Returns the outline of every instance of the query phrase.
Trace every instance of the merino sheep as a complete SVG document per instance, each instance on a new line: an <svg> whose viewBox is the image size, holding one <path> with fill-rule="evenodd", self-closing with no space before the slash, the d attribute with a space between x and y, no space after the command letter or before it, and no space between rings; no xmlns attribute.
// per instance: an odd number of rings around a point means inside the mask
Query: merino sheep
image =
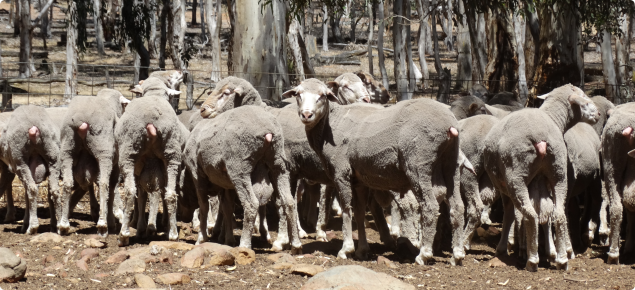
<svg viewBox="0 0 635 290"><path fill-rule="evenodd" d="M59 185L57 181L59 177L59 149L60 143L59 132L44 108L31 105L25 105L16 109L12 114L0 137L0 158L12 173L16 174L23 184L25 191L26 208L22 230L28 234L36 234L39 226L37 215L37 205L38 189L37 185L49 177L49 193L48 198L52 227L57 227L56 210L60 208L62 202L59 198Z"/></svg>
<svg viewBox="0 0 635 290"><path fill-rule="evenodd" d="M391 97L390 93L388 91L380 82L376 81L372 75L360 70L354 73L365 83L366 88L370 95L370 99L372 103L386 104L390 101Z"/></svg>
<svg viewBox="0 0 635 290"><path fill-rule="evenodd" d="M344 73L336 78L335 80L327 83L328 87L332 90L337 99L339 104L351 104L359 102L371 103L370 95L367 89L365 84L360 77L355 74L351 73Z"/></svg>
<svg viewBox="0 0 635 290"><path fill-rule="evenodd" d="M633 184L635 177L635 158L634 144L635 112L635 103L627 103L618 106L612 111L602 134L602 148L601 153L604 172L604 185L609 196L610 206L610 228L609 241L610 245L607 262L608 264L619 263L620 228L622 223L623 208L626 208L627 215L626 238L624 257L632 256L635 244L634 234L635 210L635 192Z"/></svg>
<svg viewBox="0 0 635 290"><path fill-rule="evenodd" d="M476 97L470 96L464 96L452 102L450 109L455 116L457 120L461 120L475 115L483 114L487 113L484 102L480 99Z"/></svg>
<svg viewBox="0 0 635 290"><path fill-rule="evenodd" d="M392 190L403 194L412 188L420 204L423 213L421 218L423 231L422 246L416 260L420 265L432 258L432 243L436 229L437 213L439 209L439 201L444 200L450 204L453 229L453 253L452 264L460 264L464 256L462 238L464 209L459 190L459 168L456 163L459 153L457 122L452 113L439 103L431 100L423 99L402 102L387 108L363 104L355 104L344 107L328 101L337 97L319 80L308 79L290 91L285 92L282 96L295 96L299 104L297 113L305 127L310 146L317 153L328 176L338 190L343 208L342 212L344 240L343 247L338 254L338 258L344 258L355 250L352 238L351 215L352 198L354 189L358 202L354 208L358 224L359 246L356 257L364 258L369 250L366 240L363 220L367 191L359 189L359 185L381 190Z"/></svg>
<svg viewBox="0 0 635 290"><path fill-rule="evenodd" d="M494 185L501 195L505 209L502 237L497 248L497 255L507 254L507 238L514 216L514 206L524 216L527 241L527 254L528 258L526 270L536 272L539 258L537 252L538 244L537 225L547 223L552 217L556 228L556 264L558 269L568 269L568 259L566 244L568 234L565 211L565 204L567 193L567 151L563 136L565 131L580 121L595 123L598 117L597 109L591 100L578 88L571 85L564 85L541 97L546 99L540 109L528 108L512 113L501 120L490 130L486 137L483 155L485 169Z"/></svg>
<svg viewBox="0 0 635 290"><path fill-rule="evenodd" d="M5 195L5 200L7 205L5 217L4 222L12 222L16 220L15 214L16 212L13 199L12 184L15 177L15 174L9 170L8 166L4 162L0 162L0 196ZM6 112L4 113L0 113L0 132L4 131L9 120L11 116L12 112Z"/></svg>
<svg viewBox="0 0 635 290"><path fill-rule="evenodd" d="M277 205L285 213L288 230L291 234L291 246L294 253L301 251L301 243L299 239L293 200L290 189L282 130L274 117L259 106L242 106L221 113L210 112L215 118L201 121L192 132L183 154L186 165L194 176L200 208L199 212L200 228L197 244L207 241L206 224L207 220L209 188L216 188L217 193L224 192L224 199L231 200L230 190L235 190L244 209L243 230L239 246L250 248L252 231L258 208L268 200L271 194L258 194L253 186L254 180L252 174L260 163L268 168L268 177L277 194L275 198ZM233 212L223 207L224 218L230 225ZM230 231L225 239L231 241L234 235Z"/></svg>
<svg viewBox="0 0 635 290"><path fill-rule="evenodd" d="M75 204L71 203L71 192L75 188L83 193L74 198L74 203L88 190L93 197L93 184L97 184L99 188L99 219L97 223L98 233L103 236L107 235L109 226L113 231L115 226L113 212L114 191L119 177L116 158L114 134L115 126L119 117L123 114L124 106L130 102L119 91L111 89L101 89L96 96L77 96L71 101L61 129L61 146L60 150L61 166L61 177L63 181L63 189L61 197L64 202L57 231L61 234L69 233L70 226L68 218Z"/></svg>
<svg viewBox="0 0 635 290"><path fill-rule="evenodd" d="M164 201L167 205L169 220L169 231L168 236L170 240L178 240L178 234L176 226L177 194L176 190L180 172L182 147L185 141L184 131L187 131L178 119L168 100L171 93L164 83L150 77L142 84L144 88L143 97L135 99L127 106L126 111L120 118L115 127L115 142L119 157L118 164L124 179L125 198L122 224L119 241L121 246L128 245L130 236L129 227L129 220L134 207L135 198L137 194L136 179L144 169L146 158L159 158L164 179L161 184L165 191Z"/></svg>

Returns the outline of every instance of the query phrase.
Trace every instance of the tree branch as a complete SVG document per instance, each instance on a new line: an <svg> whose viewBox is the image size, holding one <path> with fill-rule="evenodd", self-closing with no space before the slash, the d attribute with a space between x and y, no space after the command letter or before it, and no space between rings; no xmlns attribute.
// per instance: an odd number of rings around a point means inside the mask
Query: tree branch
<svg viewBox="0 0 635 290"><path fill-rule="evenodd" d="M46 13L53 2L55 0L49 0L46 4L41 10L37 16L33 21L32 19L32 26L34 26L41 20L42 16Z"/></svg>

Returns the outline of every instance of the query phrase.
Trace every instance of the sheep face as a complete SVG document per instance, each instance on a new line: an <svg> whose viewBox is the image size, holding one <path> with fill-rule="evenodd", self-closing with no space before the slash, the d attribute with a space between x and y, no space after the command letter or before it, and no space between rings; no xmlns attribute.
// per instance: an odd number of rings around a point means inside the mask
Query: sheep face
<svg viewBox="0 0 635 290"><path fill-rule="evenodd" d="M176 89L183 81L184 77L184 75L181 71L177 70L172 70L174 71L167 71L170 72L168 79L169 83L169 87L172 89Z"/></svg>
<svg viewBox="0 0 635 290"><path fill-rule="evenodd" d="M371 102L377 103L384 104L388 103L391 98L391 96L386 88L380 83L375 80L372 75L362 71L359 71L355 73L363 82L367 89L370 94Z"/></svg>
<svg viewBox="0 0 635 290"><path fill-rule="evenodd" d="M241 102L242 94L244 93L244 89L240 86L235 87L233 88L227 85L215 90L210 93L208 99L201 105L200 113L203 118L213 118L217 116L217 115L234 107L232 104L236 104L237 100L239 105Z"/></svg>
<svg viewBox="0 0 635 290"><path fill-rule="evenodd" d="M295 97L298 105L298 113L301 121L308 126L313 126L318 122L328 113L329 107L329 101L337 102L338 100L331 90L326 87L322 82L314 79L306 80L296 87L284 93L282 98Z"/></svg>
<svg viewBox="0 0 635 290"><path fill-rule="evenodd" d="M334 81L328 83L328 86L339 99L338 103L343 104L349 104L357 102L361 102L370 103L370 95L364 83L357 75L350 73L345 73L339 77Z"/></svg>
<svg viewBox="0 0 635 290"><path fill-rule="evenodd" d="M574 93L569 98L569 102L571 103L574 115L577 119L579 115L579 120L591 124L595 124L599 119L599 114L598 109L591 99L580 89L574 86Z"/></svg>

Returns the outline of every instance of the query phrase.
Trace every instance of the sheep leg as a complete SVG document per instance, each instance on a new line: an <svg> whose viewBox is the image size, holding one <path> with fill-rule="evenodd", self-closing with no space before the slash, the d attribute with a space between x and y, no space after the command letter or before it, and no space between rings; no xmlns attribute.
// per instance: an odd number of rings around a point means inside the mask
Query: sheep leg
<svg viewBox="0 0 635 290"><path fill-rule="evenodd" d="M165 169L164 176L167 177L166 187L164 190L165 194L164 201L167 205L167 211L169 222L169 226L168 237L170 241L176 241L179 237L178 233L176 217L177 209L177 195L176 191L177 183L177 179L179 172L179 168L181 164L180 151L176 154L179 158L173 157L166 161L164 161ZM165 155L170 156L170 153Z"/></svg>
<svg viewBox="0 0 635 290"><path fill-rule="evenodd" d="M209 208L208 219L207 228L208 234L211 234L215 226L217 218L218 218L219 214L219 200L218 196L208 196Z"/></svg>
<svg viewBox="0 0 635 290"><path fill-rule="evenodd" d="M305 196L309 201L308 214L307 222L311 228L317 226L318 210L318 205L321 193L321 184L318 183L308 186Z"/></svg>
<svg viewBox="0 0 635 290"><path fill-rule="evenodd" d="M548 257L550 262L555 262L557 256L556 249L554 242L552 228L552 224L551 217L546 224L542 224L542 226L544 234L545 252Z"/></svg>
<svg viewBox="0 0 635 290"><path fill-rule="evenodd" d="M274 142L275 154L269 155L267 164L270 169L270 173L274 190L274 194L277 193L278 207L282 207L286 215L287 223L287 230L290 236L291 254L302 254L302 244L300 240L300 227L297 216L298 216L297 207L292 194L289 174L286 168L285 159L283 155L284 151L280 142ZM303 236L307 236L305 232Z"/></svg>
<svg viewBox="0 0 635 290"><path fill-rule="evenodd" d="M162 209L161 224L160 226L163 231L167 231L169 224L169 218L167 204L165 201L165 194L164 192L160 192L160 197L158 201L157 199L157 206L156 210L158 211L158 204L160 201L162 205ZM210 216L208 213L208 230L209 228L210 224L209 220ZM154 215L158 215L158 213Z"/></svg>
<svg viewBox="0 0 635 290"><path fill-rule="evenodd" d="M396 241L392 237L390 233L390 229L388 228L388 224L384 215L383 209L374 197L375 196L371 196L370 199L371 203L370 206L370 210L374 220L378 231L380 235L380 240L387 246L391 248L396 248Z"/></svg>
<svg viewBox="0 0 635 290"><path fill-rule="evenodd" d="M88 191L89 196L90 212L91 217L93 221L97 222L99 217L100 206L98 201L95 195L94 188L91 184ZM69 214L73 212L74 211L70 211Z"/></svg>
<svg viewBox="0 0 635 290"><path fill-rule="evenodd" d="M567 181L566 176L559 178L555 177L553 181L551 179L553 185L552 190L554 197L555 206L553 215L556 232L556 237L555 242L557 255L556 260L556 268L559 270L568 270L569 263L567 262L573 253L570 244L570 238L568 228L567 218L565 212L565 203L567 192ZM562 172L567 170L559 170L561 171L556 170L556 172ZM566 164L566 161L562 163Z"/></svg>
<svg viewBox="0 0 635 290"><path fill-rule="evenodd" d="M619 162L613 162L609 159L605 159L604 170L604 177L605 185L609 198L610 225L609 244L609 250L607 262L609 264L619 264L620 229L622 222L623 205L622 204L622 189L620 185L623 184L622 175L625 169L620 166L618 167ZM602 227L600 227L600 235L602 235ZM613 168L614 166L618 168Z"/></svg>
<svg viewBox="0 0 635 290"><path fill-rule="evenodd" d="M627 215L626 238L624 246L624 257L631 257L635 248L635 234L633 230L635 226L635 212L633 212L627 209L626 211Z"/></svg>
<svg viewBox="0 0 635 290"><path fill-rule="evenodd" d="M432 248L436 232L440 206L434 193L432 184L431 173L429 170L416 170L410 169L405 172L407 173L411 183L413 191L420 205L420 216L421 230L419 235L421 243L420 251L419 255L415 259L418 264L423 265L427 263L433 256L433 250Z"/></svg>
<svg viewBox="0 0 635 290"><path fill-rule="evenodd" d="M235 197L238 193L237 190L224 190L224 193L222 203L222 209L224 217L223 220L223 226L221 234L221 238L225 237L224 238L224 244L232 246L236 246L236 242L233 233L234 225L233 221L235 220L234 214L235 208ZM251 227L253 227L253 219L255 219L255 215L252 211L252 219L251 221L246 218L243 219L243 232L241 236L241 247L242 245L242 237L248 234L250 242L252 233ZM250 223L247 226L246 223ZM249 214L246 213L245 216ZM244 232L247 231L247 234ZM245 212L247 211L245 208Z"/></svg>
<svg viewBox="0 0 635 290"><path fill-rule="evenodd" d="M611 199L607 191L607 187L602 180L601 203L599 213L600 226L599 227L598 234L600 242L600 245L605 246L609 246L609 240L610 230L608 221L607 216L609 213L608 205L611 203ZM620 201L621 204L621 198Z"/></svg>
<svg viewBox="0 0 635 290"><path fill-rule="evenodd" d="M134 166L131 161L124 164L122 164L122 169L124 177L124 189L123 208L119 241L119 247L126 246L130 243L129 242L130 232L129 227L131 216L134 209L135 200L137 195L137 188L135 183L134 170Z"/></svg>
<svg viewBox="0 0 635 290"><path fill-rule="evenodd" d="M160 190L156 190L145 196L149 198L148 218L148 222L145 231L145 236L147 237L155 235L157 231L157 220L159 204L161 200L164 195ZM167 211L164 210L163 218L167 216ZM168 226L166 225L170 222L166 223L162 224ZM167 203L163 202L164 206ZM144 210L140 212L144 212Z"/></svg>
<svg viewBox="0 0 635 290"><path fill-rule="evenodd" d="M502 257L508 255L508 240L510 235L510 231L514 223L514 205L511 200L510 197L505 194L501 194L501 198L503 206L504 212L503 221L503 225L501 233L501 237L496 249L496 256Z"/></svg>
<svg viewBox="0 0 635 290"><path fill-rule="evenodd" d="M601 179L597 178L592 183L590 188L585 191L585 206L581 221L582 227L582 242L583 246L590 247L595 236L595 231L597 230L599 222L599 214L601 205L603 201L602 198L602 186Z"/></svg>
<svg viewBox="0 0 635 290"><path fill-rule="evenodd" d="M402 235L400 235L401 225L401 210L399 209L399 205L396 199L391 200L391 222L390 233L392 237L395 241Z"/></svg>
<svg viewBox="0 0 635 290"><path fill-rule="evenodd" d="M514 212L515 216L514 227L516 235L517 236L511 235L508 241L508 248L511 246L517 245L519 255L521 258L526 260L528 258L527 253L527 242L525 226L523 219L523 214L517 209L519 208L514 207Z"/></svg>
<svg viewBox="0 0 635 290"><path fill-rule="evenodd" d="M200 227L199 212L199 208L195 209L197 210L194 210L192 221L192 229L196 231L200 231ZM209 233L208 234L209 236Z"/></svg>
<svg viewBox="0 0 635 290"><path fill-rule="evenodd" d="M275 197L276 206L278 211L279 219L278 230L278 234L276 239L272 245L272 251L276 251L276 252L284 250L284 246L289 244L288 227L287 223L287 219L284 206L283 208L281 199L279 197Z"/></svg>
<svg viewBox="0 0 635 290"><path fill-rule="evenodd" d="M76 200L78 202L85 195L86 191L78 190L76 194L72 194L74 182L72 169L73 161L72 157L65 151L61 151L61 158L62 162L61 167L61 171L63 184L58 204L58 211L59 221L57 227L58 234L62 235L66 235L70 229L70 224L68 220L70 214L77 203L72 203ZM80 196L74 196L76 195L82 195Z"/></svg>
<svg viewBox="0 0 635 290"><path fill-rule="evenodd" d="M357 249L355 253L356 258L360 260L366 260L369 252L370 248L367 241L365 229L365 217L368 199L368 188L360 185L355 186L355 195L353 199L354 204L353 209L357 226L358 236L358 245Z"/></svg>
<svg viewBox="0 0 635 290"><path fill-rule="evenodd" d="M343 224L342 226L343 244L342 249L338 253L338 258L342 259L346 259L348 254L352 254L355 250L354 244L352 236L352 218L351 214L352 196L352 190L350 180L344 177L336 177L335 181L336 190L339 192L340 200L343 206L341 215Z"/></svg>
<svg viewBox="0 0 635 290"><path fill-rule="evenodd" d="M340 201L336 198L334 198L331 204L331 210L336 212L336 216L339 217L341 217L342 213L342 209L340 205Z"/></svg>
<svg viewBox="0 0 635 290"><path fill-rule="evenodd" d="M328 217L330 213L329 205L332 200L334 186L326 186L326 188L320 191L320 204L319 208L318 219L316 223L316 241L328 242L325 231L328 221Z"/></svg>
<svg viewBox="0 0 635 290"><path fill-rule="evenodd" d="M575 197L571 197L567 204L568 213L568 228L570 232L570 237L569 242L567 245L567 249L568 253L570 248L571 250L570 260L574 257L573 249L579 250L582 248L582 244L580 227L580 209L578 199Z"/></svg>
<svg viewBox="0 0 635 290"><path fill-rule="evenodd" d="M302 178L296 182L290 179L290 186L292 193L295 192L295 195L293 196L295 205L295 214L297 217L297 221L295 222L297 225L300 237L303 238L309 237L308 236L301 226L300 217L297 208L302 205L300 202L304 200L303 198L306 186L305 187L305 182ZM294 191L294 185L298 185L297 186ZM280 217L281 219L284 217Z"/></svg>
<svg viewBox="0 0 635 290"><path fill-rule="evenodd" d="M464 217L465 211L464 204L461 198L460 189L460 167L455 164L451 164L454 166L450 166L444 170L444 176L452 178L450 179L446 178L445 182L447 189L445 201L448 204L452 229L453 256L450 261L453 266L461 265L465 255L463 243ZM475 195L472 199L475 204L475 207L480 211L483 207L482 202Z"/></svg>
<svg viewBox="0 0 635 290"><path fill-rule="evenodd" d="M114 192L115 188L117 188L117 184L119 180L119 174L111 174L111 191L113 191L113 215L118 219L120 223L123 219L123 203L121 198L121 194L118 192Z"/></svg>
<svg viewBox="0 0 635 290"><path fill-rule="evenodd" d="M509 185L514 191L514 193L511 199L515 208L516 208L522 213L523 217L521 222L525 228L525 233L526 237L519 239L519 243L525 240L527 251L527 257L526 270L532 272L537 271L539 261L538 248L538 227L539 223L538 216L534 208L534 203L530 200L530 196L542 196L541 193L534 194L530 192L523 179L513 172L509 172L506 176L516 176L510 180ZM532 191L536 190L532 185Z"/></svg>
<svg viewBox="0 0 635 290"><path fill-rule="evenodd" d="M199 231L197 240L196 245L203 243L208 241L208 234L206 230L208 221L207 216L209 212L208 194L211 183L208 179L204 172L199 169L197 173L198 178L194 178L195 182L194 181L199 207L198 211L199 225Z"/></svg>
<svg viewBox="0 0 635 290"><path fill-rule="evenodd" d="M39 226L39 222L37 218L37 203L38 187L33 179L31 170L29 166L25 163L20 162L16 167L16 174L22 182L25 190L26 199L25 218L22 228L22 231L30 235L36 234L38 230ZM48 183L50 184L54 182Z"/></svg>
<svg viewBox="0 0 635 290"><path fill-rule="evenodd" d="M261 205L258 210L260 218L259 225L258 223L261 241L262 240L266 242L271 243L273 242L269 232L268 227L266 216L266 205Z"/></svg>
<svg viewBox="0 0 635 290"><path fill-rule="evenodd" d="M140 238L144 234L146 233L147 226L147 222L145 217L146 205L148 198L148 192L143 188L138 188L138 195L136 200L137 202L137 207L136 216L137 214L136 236Z"/></svg>
<svg viewBox="0 0 635 290"><path fill-rule="evenodd" d="M538 268L539 257L538 254L538 225L538 218L527 214L523 220L524 227L526 232L527 256L526 270L530 272L536 272Z"/></svg>
<svg viewBox="0 0 635 290"><path fill-rule="evenodd" d="M110 213L109 208L110 187L109 189L110 181L110 176L112 172L113 168L112 162L108 162L114 157L110 156L105 157L100 157L99 163L99 167L98 184L100 205L99 218L97 225L98 234L104 237L108 235L108 217Z"/></svg>
<svg viewBox="0 0 635 290"><path fill-rule="evenodd" d="M7 206L7 209L4 221L6 223L12 222L16 220L15 214L16 214L12 192L12 182L15 178L15 174L10 172L7 166L4 162L0 162L1 163L0 168L0 194L5 194L5 198Z"/></svg>

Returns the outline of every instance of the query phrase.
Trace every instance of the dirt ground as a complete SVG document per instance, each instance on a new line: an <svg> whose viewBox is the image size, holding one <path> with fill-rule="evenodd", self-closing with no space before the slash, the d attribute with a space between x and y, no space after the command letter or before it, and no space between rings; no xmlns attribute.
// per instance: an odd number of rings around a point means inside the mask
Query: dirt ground
<svg viewBox="0 0 635 290"><path fill-rule="evenodd" d="M381 244L373 222L367 230L371 251L368 261L336 259L336 255L341 246L341 219L333 218L328 229L334 229L335 237L329 242L316 242L314 234L303 240L303 255L295 257L301 263L321 265L326 269L341 265L359 265L393 276L422 289L632 289L635 285L635 270L632 264L612 265L605 264L607 248L594 245L571 261L569 271L557 270L542 256L538 272L530 273L524 270L524 263L513 254L508 259L501 259L507 266L489 267L488 262L494 257L494 247L500 236L495 229L481 231L482 235L474 240L473 250L468 251L462 266L449 266L450 249L446 248L440 253L436 253L432 265L423 266L413 263L415 256L403 245L393 250ZM1 289L103 289L136 288L133 274L114 276L118 264L104 264L106 259L122 249L117 244L117 235L109 235L105 240L107 247L99 250L100 256L90 261L87 272L80 269L75 264L87 238L95 237L96 229L87 209L80 209L70 217L72 229L65 242L43 244L29 242L32 237L20 233L21 222L0 225L0 246L9 248L27 259L27 273L25 279L15 284L0 284ZM250 265L238 265L234 271L227 267L207 266L200 269L190 269L181 267L179 262L185 251L174 250L172 263L149 263L144 274L154 278L161 273L187 273L192 280L189 284L170 286L175 289L299 289L309 277L293 274L286 270L275 270L267 256L273 253L269 249L271 245L260 240L255 235L253 248L256 253L256 261ZM168 240L163 233L151 239L131 239L131 245L126 250L147 246L152 240ZM190 230L190 224L180 223L182 241L193 244L197 234ZM38 212L40 219L40 233L50 230L47 209L40 205ZM378 255L386 257L395 263L396 269L376 263ZM270 230L275 228L275 217L270 222ZM236 239L240 239L240 229L234 232ZM158 287L170 287L161 284L155 279ZM21 205L17 217L24 213ZM0 212L0 216L4 217L4 207ZM237 228L243 226L238 221Z"/></svg>

